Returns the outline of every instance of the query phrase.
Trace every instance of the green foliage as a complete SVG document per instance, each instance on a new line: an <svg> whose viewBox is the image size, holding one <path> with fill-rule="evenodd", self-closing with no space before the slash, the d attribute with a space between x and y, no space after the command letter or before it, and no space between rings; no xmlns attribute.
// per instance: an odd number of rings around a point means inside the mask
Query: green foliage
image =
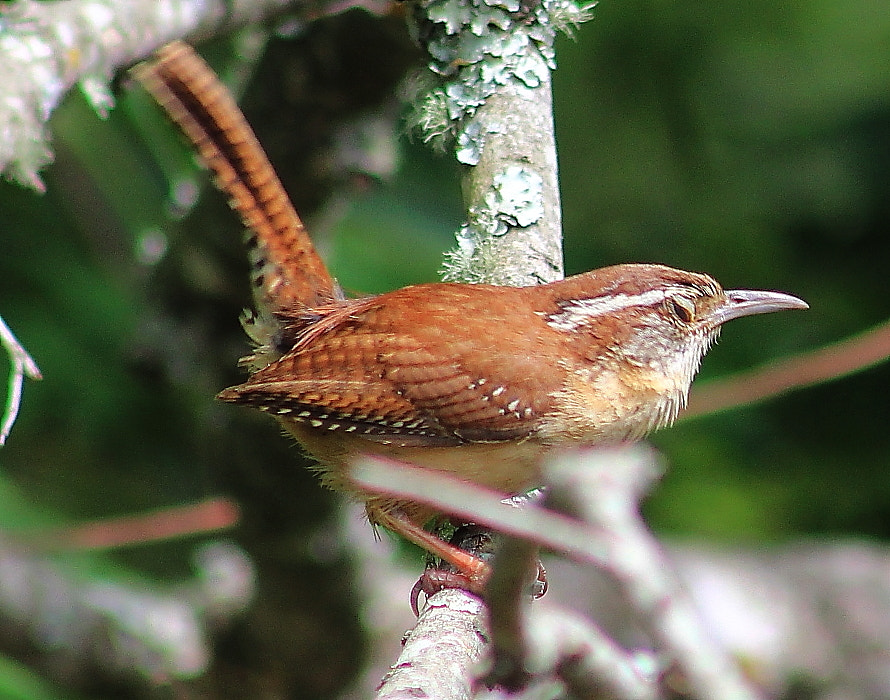
<svg viewBox="0 0 890 700"><path fill-rule="evenodd" d="M7 658L0 657L0 696L5 700L59 700L74 699L71 694L62 692L58 689L53 687L25 666Z"/></svg>

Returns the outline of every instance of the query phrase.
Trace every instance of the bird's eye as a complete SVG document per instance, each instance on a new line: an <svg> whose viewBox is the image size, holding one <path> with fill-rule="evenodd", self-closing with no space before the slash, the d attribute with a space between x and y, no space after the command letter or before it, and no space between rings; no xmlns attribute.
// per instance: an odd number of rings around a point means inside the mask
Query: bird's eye
<svg viewBox="0 0 890 700"><path fill-rule="evenodd" d="M684 297L677 297L670 300L671 309L675 316L681 321L685 323L691 323L695 318L695 305L692 299Z"/></svg>

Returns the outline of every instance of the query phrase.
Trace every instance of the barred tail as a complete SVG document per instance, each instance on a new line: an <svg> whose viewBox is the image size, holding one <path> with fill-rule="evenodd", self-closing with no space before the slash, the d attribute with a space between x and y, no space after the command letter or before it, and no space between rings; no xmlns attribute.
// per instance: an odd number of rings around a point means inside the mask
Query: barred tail
<svg viewBox="0 0 890 700"><path fill-rule="evenodd" d="M338 287L314 247L300 219L260 144L231 95L212 70L189 45L175 41L160 49L155 58L136 67L133 74L188 137L214 175L215 185L227 195L248 231L254 291L258 303L271 312L296 305L318 306L339 297Z"/></svg>

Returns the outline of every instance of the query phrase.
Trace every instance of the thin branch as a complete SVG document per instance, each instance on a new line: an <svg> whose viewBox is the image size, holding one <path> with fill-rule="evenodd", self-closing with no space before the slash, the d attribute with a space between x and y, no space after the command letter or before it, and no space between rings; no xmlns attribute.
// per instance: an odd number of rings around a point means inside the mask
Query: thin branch
<svg viewBox="0 0 890 700"><path fill-rule="evenodd" d="M473 693L471 669L478 663L484 650L486 640L484 606L480 600L468 592L457 589L444 589L429 599L415 626L406 637L402 654L381 682L376 695L376 700L408 700L416 698L436 698L440 700L469 700Z"/></svg>
<svg viewBox="0 0 890 700"><path fill-rule="evenodd" d="M502 494L481 489L440 474L380 460L363 460L355 465L352 476L362 488L432 505L439 511L469 518L498 531L525 538L600 567L614 577L664 653L672 659L693 697L750 700L757 698L717 643L707 635L695 610L673 572L673 568L640 517L638 503L662 470L651 452L640 447L622 450L592 450L568 453L547 466L546 480L554 491L548 500L576 508L584 520L578 520L533 506L519 509L501 503ZM515 642L505 636L506 673L497 678L501 681L519 663L509 656L529 642ZM516 634L516 620L491 625L493 630L503 627L507 635ZM639 668L622 669L620 677L639 675ZM605 680L587 679L593 683ZM494 660L496 670L500 660Z"/></svg>
<svg viewBox="0 0 890 700"><path fill-rule="evenodd" d="M694 698L729 700L754 700L759 696L748 684L720 644L708 634L697 611L675 573L674 568L640 516L638 504L659 470L653 452L639 447L619 450L591 450L567 453L545 465L547 483L567 501L574 503L584 521L603 531L610 542L610 555L606 569L621 585L623 594L645 621L659 648L672 659L687 694Z"/></svg>
<svg viewBox="0 0 890 700"><path fill-rule="evenodd" d="M370 492L384 494L431 506L439 511L489 527L501 533L524 538L585 563L607 566L610 553L603 545L603 533L586 524L564 515L532 506L519 509L503 502L505 494L483 488L441 473L381 458L363 457L352 466L349 477L359 487Z"/></svg>
<svg viewBox="0 0 890 700"><path fill-rule="evenodd" d="M52 113L69 90L77 84L99 113L104 114L114 105L108 81L116 71L137 61L171 40L183 38L198 41L254 23L259 23L287 11L305 21L355 6L382 7L376 0L331 0L323 5L295 0L168 0L153 2L141 0L67 0L63 2L26 2L4 3L0 13L0 64L4 69L4 79L0 84L0 174L40 191L45 189L38 171L53 159L46 125Z"/></svg>
<svg viewBox="0 0 890 700"><path fill-rule="evenodd" d="M862 333L824 347L775 362L771 364L732 376L693 386L688 408L681 418L688 418L717 412L761 401L787 392L839 378L884 362L890 357L890 320Z"/></svg>
<svg viewBox="0 0 890 700"><path fill-rule="evenodd" d="M61 531L29 533L20 536L33 546L43 551L92 551L155 543L182 537L212 533L233 527L239 521L239 509L235 503L226 498L210 498L199 502L164 508L151 512L114 517L68 527Z"/></svg>
<svg viewBox="0 0 890 700"><path fill-rule="evenodd" d="M490 685L501 685L510 691L525 688L531 679L525 662L532 642L525 633L525 622L528 604L528 573L534 569L539 549L533 541L513 537L503 538L491 563L492 573L486 584L486 601L489 607L489 624L491 640L491 667L484 677L484 682Z"/></svg>
<svg viewBox="0 0 890 700"><path fill-rule="evenodd" d="M538 546L533 540L508 537L503 540L492 562L492 573L486 587L491 642L489 658L490 670L482 676L480 683L502 687L512 693L523 689L522 697L538 698L540 685L551 685L556 681L573 697L606 697L627 700L654 700L658 695L657 663L651 653L630 652L622 648L592 621L573 611L548 606L529 605L527 580L538 554ZM542 504L543 509L551 507L563 496L552 488ZM591 537L591 546L599 551L596 537Z"/></svg>
<svg viewBox="0 0 890 700"><path fill-rule="evenodd" d="M42 378L41 372L33 359L19 342L0 316L0 342L6 350L10 360L10 373L8 383L8 392L6 406L0 422L0 446L4 445L10 433L19 411L24 380L26 376L31 379L38 380Z"/></svg>
<svg viewBox="0 0 890 700"><path fill-rule="evenodd" d="M486 587L490 634L489 671L482 676L478 684L501 687L512 693L522 690L520 697L538 698L541 686L549 687L556 683L572 697L620 698L624 700L654 700L658 695L658 663L650 652L625 650L594 623L577 612L546 605L530 605L528 594L528 575L538 554L538 546L529 540L510 537L504 539L492 563L492 573Z"/></svg>
<svg viewBox="0 0 890 700"><path fill-rule="evenodd" d="M519 694L495 692L482 695L479 699L492 700L503 698L518 700L546 697L599 698L614 698L622 700L654 700L661 697L658 686L658 665L653 654L646 652L630 652L617 645L603 630L576 612L552 606L530 605L524 606L524 622L521 631L527 650L521 661L531 678L528 688ZM493 636L493 647L498 655L497 641ZM489 676L484 681L497 678Z"/></svg>

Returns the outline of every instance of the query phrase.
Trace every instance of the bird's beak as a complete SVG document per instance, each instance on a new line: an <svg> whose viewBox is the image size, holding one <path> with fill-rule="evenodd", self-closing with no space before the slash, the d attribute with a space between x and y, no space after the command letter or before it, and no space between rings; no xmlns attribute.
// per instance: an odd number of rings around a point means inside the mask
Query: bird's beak
<svg viewBox="0 0 890 700"><path fill-rule="evenodd" d="M772 312L789 309L809 309L808 304L799 298L784 293L754 290L729 290L725 292L726 298L724 303L715 308L708 316L708 321L716 327L730 320L741 317Z"/></svg>

